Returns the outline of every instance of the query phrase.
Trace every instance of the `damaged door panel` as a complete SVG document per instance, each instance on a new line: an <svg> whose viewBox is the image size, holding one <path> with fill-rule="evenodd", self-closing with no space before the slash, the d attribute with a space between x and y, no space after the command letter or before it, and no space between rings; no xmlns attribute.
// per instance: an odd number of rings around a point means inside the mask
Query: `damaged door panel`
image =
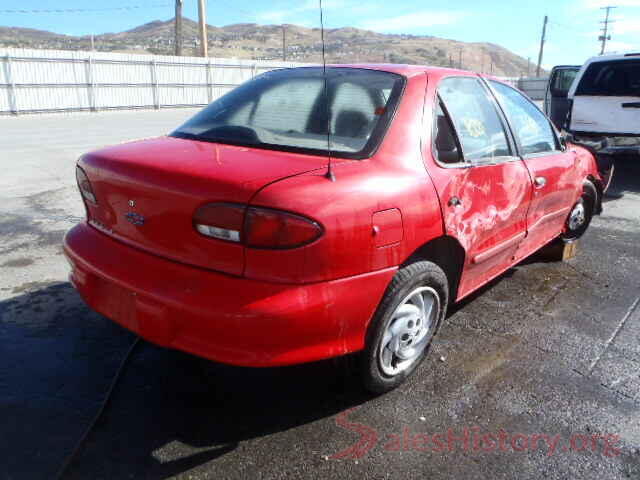
<svg viewBox="0 0 640 480"><path fill-rule="evenodd" d="M536 250L556 237L563 228L568 214L579 195L578 185L583 181L578 178L579 172L576 168L577 157L575 153L564 148L548 119L532 102L515 89L498 82L490 81L493 90L510 123L519 153L530 174L533 193L527 216L527 237L521 248L524 255Z"/></svg>
<svg viewBox="0 0 640 480"><path fill-rule="evenodd" d="M476 77L450 77L440 83L438 90L440 100L436 110L434 138L436 156L440 167L431 172L441 201L444 223L447 234L458 239L467 252L464 272L460 281L459 292L460 297L506 269L513 261L526 230L526 212L531 193L531 181L526 167L522 161L514 155L513 145L497 108L485 87Z"/></svg>

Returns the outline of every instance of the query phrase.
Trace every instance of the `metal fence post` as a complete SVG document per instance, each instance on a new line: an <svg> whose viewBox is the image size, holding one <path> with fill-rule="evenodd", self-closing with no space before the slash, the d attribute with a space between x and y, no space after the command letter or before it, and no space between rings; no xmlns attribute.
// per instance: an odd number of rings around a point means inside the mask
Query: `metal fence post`
<svg viewBox="0 0 640 480"><path fill-rule="evenodd" d="M19 114L18 110L16 94L16 89L15 84L13 80L11 65L11 56L7 53L5 60L5 74L8 86L8 92L9 108L11 113L15 115Z"/></svg>
<svg viewBox="0 0 640 480"><path fill-rule="evenodd" d="M206 73L207 71L206 79L207 85L208 103L211 103L213 99L212 83L211 74L211 62L209 59L206 65Z"/></svg>
<svg viewBox="0 0 640 480"><path fill-rule="evenodd" d="M154 109L160 109L159 94L158 87L157 70L157 66L155 58L150 62L152 83L153 95Z"/></svg>
<svg viewBox="0 0 640 480"><path fill-rule="evenodd" d="M95 92L95 85L93 77L93 61L90 55L87 60L87 77L88 93L89 105L90 111L97 111L96 105Z"/></svg>

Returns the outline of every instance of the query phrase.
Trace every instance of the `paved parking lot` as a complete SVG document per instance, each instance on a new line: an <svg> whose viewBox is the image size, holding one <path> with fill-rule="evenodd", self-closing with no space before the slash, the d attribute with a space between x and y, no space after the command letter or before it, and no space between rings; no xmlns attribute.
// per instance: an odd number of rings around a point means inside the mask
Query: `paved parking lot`
<svg viewBox="0 0 640 480"><path fill-rule="evenodd" d="M65 478L344 478L349 475L376 478L640 478L640 163L620 161L612 195L581 244L577 258L563 264L530 258L454 309L434 346L434 353L406 386L379 398L366 395L340 363L328 362L278 369L246 369L215 365L187 355L142 343L135 351L114 394L113 401L68 470ZM75 188L74 161L84 151L111 143L168 132L194 111L157 111L0 118L2 165L0 180L0 433L0 478L52 478L98 409L121 360L134 336L89 310L66 281L68 267L61 253L62 234L83 216L83 209Z"/></svg>

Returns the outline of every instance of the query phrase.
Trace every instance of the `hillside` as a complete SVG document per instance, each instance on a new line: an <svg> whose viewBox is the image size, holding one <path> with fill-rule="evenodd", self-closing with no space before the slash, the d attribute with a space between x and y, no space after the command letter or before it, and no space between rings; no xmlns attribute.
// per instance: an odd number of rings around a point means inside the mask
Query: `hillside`
<svg viewBox="0 0 640 480"><path fill-rule="evenodd" d="M327 61L331 63L362 62L374 62L424 64L440 66L458 66L461 57L462 68L508 76L527 75L527 60L498 45L487 43L469 43L429 36L393 35L347 27L325 30ZM254 59L282 59L282 25L235 24L222 27L208 26L209 52L212 57L232 57ZM94 39L95 48L100 51L172 54L174 50L173 42L174 28L173 20L163 21L157 20L127 31L97 35ZM0 27L0 47L81 50L89 50L91 38L62 35L44 31L22 28ZM286 59L291 61L310 62L321 62L320 30L316 28L309 28L293 25L285 25L286 39ZM197 51L197 23L185 17L183 24L183 55L194 55Z"/></svg>

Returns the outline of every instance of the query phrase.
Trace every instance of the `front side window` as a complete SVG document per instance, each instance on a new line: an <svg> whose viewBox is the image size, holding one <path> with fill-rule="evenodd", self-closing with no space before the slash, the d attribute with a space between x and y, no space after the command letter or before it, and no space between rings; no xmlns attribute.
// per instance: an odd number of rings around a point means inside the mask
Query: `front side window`
<svg viewBox="0 0 640 480"><path fill-rule="evenodd" d="M306 67L267 72L244 84L212 103L170 135L178 137L212 142L297 151L315 154L327 154L328 141L332 154L349 158L366 158L376 149L386 130L401 96L404 80L402 76L388 72L349 68L327 68L326 73L326 89L323 68Z"/></svg>
<svg viewBox="0 0 640 480"><path fill-rule="evenodd" d="M508 140L502 123L488 91L475 77L450 77L442 80L438 88L438 94L445 106L450 116L462 148L463 157L467 161L490 161L497 158L511 155Z"/></svg>
<svg viewBox="0 0 640 480"><path fill-rule="evenodd" d="M502 83L490 81L499 102L502 106L520 146L523 155L535 154L553 151L557 149L556 136L547 117L530 101L518 91Z"/></svg>

